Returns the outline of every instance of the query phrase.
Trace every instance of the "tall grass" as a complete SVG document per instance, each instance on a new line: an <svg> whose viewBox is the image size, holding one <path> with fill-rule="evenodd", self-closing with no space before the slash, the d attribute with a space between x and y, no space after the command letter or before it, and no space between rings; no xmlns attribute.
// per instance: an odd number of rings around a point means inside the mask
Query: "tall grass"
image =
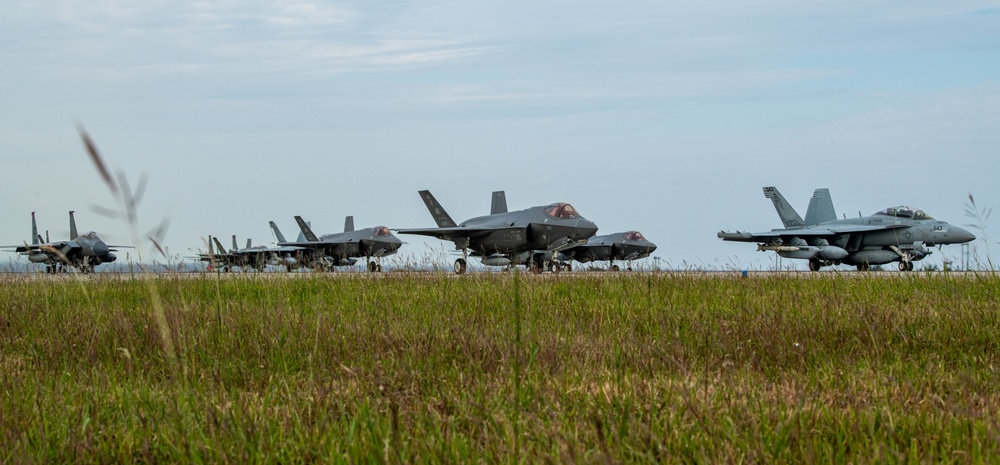
<svg viewBox="0 0 1000 465"><path fill-rule="evenodd" d="M68 291L60 279L6 280L0 293L0 462L260 462L264 461L435 462L832 461L862 463L915 461L994 462L1000 457L998 429L998 279L990 275L914 274L886 279L845 276L732 278L687 275L591 275L570 277L491 273L479 276L392 274L378 276L346 275L274 279L257 276L127 279L91 277L85 294ZM151 307L159 295L170 338L164 338ZM173 357L164 348L172 340Z"/></svg>

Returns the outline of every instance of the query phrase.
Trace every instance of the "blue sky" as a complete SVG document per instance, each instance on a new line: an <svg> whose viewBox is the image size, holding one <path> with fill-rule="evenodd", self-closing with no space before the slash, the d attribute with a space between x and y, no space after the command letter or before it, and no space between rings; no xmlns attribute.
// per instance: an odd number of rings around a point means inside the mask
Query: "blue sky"
<svg viewBox="0 0 1000 465"><path fill-rule="evenodd" d="M636 228L661 246L656 254L672 266L767 267L774 255L755 252L752 244L723 243L714 236L719 229L768 230L781 224L759 188L775 184L802 214L813 188L829 187L838 210L851 216L905 203L955 224L968 224L963 208L969 192L985 207L1000 204L1000 10L1000 2L833 2L816 4L788 1L635 2L612 6L602 2L348 2L20 1L0 5L0 162L3 166L0 242L14 244L27 239L31 210L54 236L67 234L66 210L77 210L81 229L95 229L111 241L128 241L125 227L92 213L91 206L114 204L86 157L75 130L78 123L86 127L109 162L135 181L144 172L150 176L139 219L148 230L166 215L171 223L164 244L175 255L191 255L207 234L271 241L267 221L273 219L291 236L296 213L310 219L318 232L336 232L350 214L359 226L422 227L434 225L415 191L429 188L457 220L487 213L491 191L505 189L511 209L568 200L606 233ZM447 244L411 237L403 250L420 257ZM959 254L953 246L934 258Z"/></svg>

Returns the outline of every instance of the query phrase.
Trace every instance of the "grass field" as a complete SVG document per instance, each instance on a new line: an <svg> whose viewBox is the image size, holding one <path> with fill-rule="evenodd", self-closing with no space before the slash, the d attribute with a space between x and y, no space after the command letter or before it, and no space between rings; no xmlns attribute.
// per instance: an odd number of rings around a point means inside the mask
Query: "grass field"
<svg viewBox="0 0 1000 465"><path fill-rule="evenodd" d="M211 462L503 462L844 462L861 463L928 462L995 463L1000 460L999 279L991 275L912 274L892 279L846 277L831 273L807 279L785 276L740 278L730 276L595 274L570 278L496 273L484 275L331 275L296 279L218 278L123 280L100 277L8 280L0 285L0 459L5 463Z"/></svg>

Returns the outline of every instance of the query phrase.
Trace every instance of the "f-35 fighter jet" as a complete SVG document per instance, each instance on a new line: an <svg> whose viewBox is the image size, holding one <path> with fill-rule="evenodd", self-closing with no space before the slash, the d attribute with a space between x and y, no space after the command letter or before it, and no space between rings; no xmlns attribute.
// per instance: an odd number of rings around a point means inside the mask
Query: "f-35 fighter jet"
<svg viewBox="0 0 1000 465"><path fill-rule="evenodd" d="M495 192L491 215L472 218L457 225L428 190L421 190L419 194L439 228L421 228L399 229L398 233L429 236L454 242L457 251L461 249L463 256L454 262L454 271L458 274L466 273L468 254L480 257L484 265L501 266L529 262L532 269L539 271L544 268L544 262L558 252L582 244L598 230L597 225L581 216L572 205L560 202L507 213L505 199L498 199Z"/></svg>
<svg viewBox="0 0 1000 465"><path fill-rule="evenodd" d="M396 253L403 243L385 225L355 230L352 215L345 218L345 232L328 234L317 237L307 222L299 216L294 216L305 240L286 242L279 239L278 246L300 249L299 254L306 263L315 270L326 270L333 266L349 266L356 263L356 258L366 257L368 272L382 272L381 264L373 260Z"/></svg>
<svg viewBox="0 0 1000 465"><path fill-rule="evenodd" d="M639 231L628 231L592 237L584 244L561 252L561 258L567 261L572 259L584 263L595 261L609 261L609 271L619 271L620 267L613 262L617 260L629 262L627 269L631 272L631 261L647 257L658 247L653 243L647 240Z"/></svg>
<svg viewBox="0 0 1000 465"><path fill-rule="evenodd" d="M912 271L914 261L919 261L932 253L928 246L965 243L975 240L975 236L967 230L933 218L924 211L904 206L889 207L866 217L824 221L814 224L802 219L787 203L775 187L763 187L765 196L771 199L786 228L757 233L720 231L717 235L722 241L757 242L759 251L774 251L782 257L809 260L809 270L818 271L823 267L842 263L856 266L859 271L868 270L870 266L898 262L900 271ZM821 189L814 193L820 213L815 216L824 220L834 214L828 191Z"/></svg>
<svg viewBox="0 0 1000 465"><path fill-rule="evenodd" d="M238 248L236 236L232 235L232 248L227 251L216 237L208 236L208 253L199 254L198 259L224 272L229 272L235 267L239 267L245 270L255 270L262 271L268 266L283 266L289 271L299 265L291 255L296 249L285 247L252 246L252 241L248 237L245 248Z"/></svg>

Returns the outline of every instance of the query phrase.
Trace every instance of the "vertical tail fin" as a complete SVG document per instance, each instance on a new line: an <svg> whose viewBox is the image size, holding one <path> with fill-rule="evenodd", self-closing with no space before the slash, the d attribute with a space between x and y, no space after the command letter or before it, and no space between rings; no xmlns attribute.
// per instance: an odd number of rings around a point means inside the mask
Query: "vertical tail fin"
<svg viewBox="0 0 1000 465"><path fill-rule="evenodd" d="M213 240L213 238L210 234L208 237L208 254L211 256L215 255L215 252L212 240Z"/></svg>
<svg viewBox="0 0 1000 465"><path fill-rule="evenodd" d="M35 216L35 212L31 212L32 228L31 236L33 245L38 245L40 242L40 237L38 234Z"/></svg>
<svg viewBox="0 0 1000 465"><path fill-rule="evenodd" d="M344 232L353 232L355 229L353 216L346 216L345 221Z"/></svg>
<svg viewBox="0 0 1000 465"><path fill-rule="evenodd" d="M506 200L505 195L505 191L496 191L492 193L491 211L491 215L508 212Z"/></svg>
<svg viewBox="0 0 1000 465"><path fill-rule="evenodd" d="M287 242L274 221L269 221L269 224L273 233L275 237L276 242L282 243Z"/></svg>
<svg viewBox="0 0 1000 465"><path fill-rule="evenodd" d="M294 216L295 219L305 239L310 242L318 242L319 240L317 236L313 232L308 224L299 216Z"/></svg>
<svg viewBox="0 0 1000 465"><path fill-rule="evenodd" d="M225 249L220 242L217 237L212 237L212 239L216 245L219 254L225 254L227 253Z"/></svg>
<svg viewBox="0 0 1000 465"><path fill-rule="evenodd" d="M239 249L239 248L237 244L236 235L232 235L232 249L230 250L235 251Z"/></svg>
<svg viewBox="0 0 1000 465"><path fill-rule="evenodd" d="M801 217L788 203L775 186L763 187L765 197L771 199L776 211L786 229L793 229L803 227L804 223Z"/></svg>
<svg viewBox="0 0 1000 465"><path fill-rule="evenodd" d="M69 211L70 229L70 240L74 240L78 237L78 233L74 215L74 211Z"/></svg>
<svg viewBox="0 0 1000 465"><path fill-rule="evenodd" d="M252 240L251 238L247 238L246 248L249 249L251 248L252 244Z"/></svg>
<svg viewBox="0 0 1000 465"><path fill-rule="evenodd" d="M808 206L805 217L805 225L813 225L830 221L837 220L837 215L830 194L829 189L825 188L821 188L815 190Z"/></svg>
<svg viewBox="0 0 1000 465"><path fill-rule="evenodd" d="M307 240L304 232L303 232L300 227L300 231L296 239L296 242L306 242ZM306 226L311 229L311 222L306 221Z"/></svg>
<svg viewBox="0 0 1000 465"><path fill-rule="evenodd" d="M439 228L457 227L457 225L430 192L429 190L423 190L418 192L424 202Z"/></svg>

